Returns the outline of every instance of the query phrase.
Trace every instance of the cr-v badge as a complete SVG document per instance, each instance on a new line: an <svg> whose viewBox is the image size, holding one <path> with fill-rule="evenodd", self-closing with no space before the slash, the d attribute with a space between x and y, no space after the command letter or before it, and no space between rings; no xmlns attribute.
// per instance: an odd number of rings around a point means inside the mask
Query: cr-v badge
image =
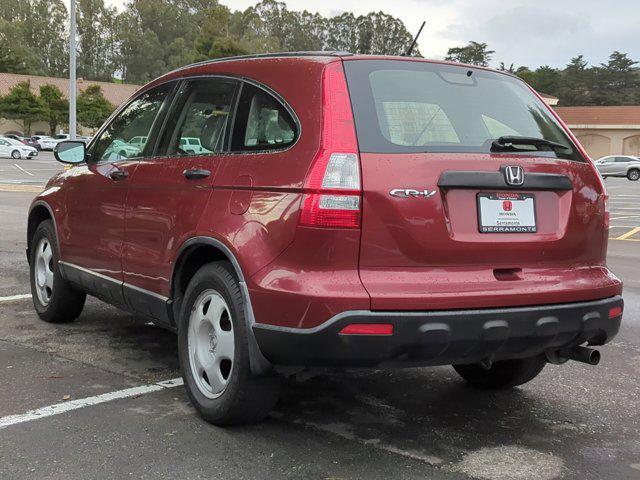
<svg viewBox="0 0 640 480"><path fill-rule="evenodd" d="M422 197L423 198L430 198L436 194L435 190L429 191L431 190L424 190L420 191L413 189L404 189L398 188L390 191L389 194L394 197L401 198L407 198L411 197L416 198Z"/></svg>

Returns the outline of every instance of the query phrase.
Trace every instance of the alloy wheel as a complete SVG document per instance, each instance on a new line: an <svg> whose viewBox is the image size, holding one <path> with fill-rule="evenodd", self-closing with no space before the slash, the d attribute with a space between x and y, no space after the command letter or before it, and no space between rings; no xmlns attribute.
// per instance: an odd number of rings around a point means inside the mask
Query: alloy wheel
<svg viewBox="0 0 640 480"><path fill-rule="evenodd" d="M42 238L38 244L36 252L35 263L35 276L36 292L38 299L43 306L48 305L53 294L54 280L53 263L52 246L47 238Z"/></svg>
<svg viewBox="0 0 640 480"><path fill-rule="evenodd" d="M202 292L196 300L189 319L188 336L188 345L189 365L191 372L199 391L206 397L211 399L219 397L225 390L230 379L234 364L235 344L233 326L229 307L224 299L217 291L209 289Z"/></svg>

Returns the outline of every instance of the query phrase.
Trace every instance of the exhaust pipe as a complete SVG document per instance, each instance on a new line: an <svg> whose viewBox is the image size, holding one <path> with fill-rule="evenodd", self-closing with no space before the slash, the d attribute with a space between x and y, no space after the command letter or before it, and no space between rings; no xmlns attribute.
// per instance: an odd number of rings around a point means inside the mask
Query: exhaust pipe
<svg viewBox="0 0 640 480"><path fill-rule="evenodd" d="M598 365L600 361L601 356L598 350L582 346L573 347L555 351L547 352L547 359L550 363L559 364L565 363L568 360L572 360L591 365Z"/></svg>

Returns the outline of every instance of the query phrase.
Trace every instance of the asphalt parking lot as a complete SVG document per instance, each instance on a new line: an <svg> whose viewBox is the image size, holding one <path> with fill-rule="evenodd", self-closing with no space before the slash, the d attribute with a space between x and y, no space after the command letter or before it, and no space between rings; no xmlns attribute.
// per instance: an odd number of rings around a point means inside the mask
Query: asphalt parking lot
<svg viewBox="0 0 640 480"><path fill-rule="evenodd" d="M304 381L289 381L276 411L262 425L222 429L206 424L197 416L181 386L161 382L178 378L175 337L148 322L90 299L79 321L69 325L51 325L38 321L30 301L24 236L28 205L46 179L62 167L46 152L34 160L0 159L0 385L0 479L180 478L401 479L640 479L640 183L608 178L612 219L609 265L625 282L625 317L621 332L612 343L602 348L603 360L597 368L576 363L548 367L538 378L521 388L506 392L481 392L467 387L449 367L395 371L356 371L330 373ZM50 416L56 409L69 411Z"/></svg>

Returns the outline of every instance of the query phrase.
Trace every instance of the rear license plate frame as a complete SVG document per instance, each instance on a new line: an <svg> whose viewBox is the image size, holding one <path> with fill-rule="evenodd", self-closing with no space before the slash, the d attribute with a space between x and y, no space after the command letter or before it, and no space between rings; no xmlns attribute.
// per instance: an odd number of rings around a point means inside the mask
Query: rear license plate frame
<svg viewBox="0 0 640 480"><path fill-rule="evenodd" d="M532 193L510 192L479 192L476 197L478 229L479 233L487 234L506 233L537 233L538 227L535 195ZM504 214L503 222L513 221L514 225L499 225L499 214ZM497 212L497 208L493 212L487 210L490 206L497 207L499 201L502 202L502 212ZM495 220L490 222L487 216L491 217L491 213L495 213ZM483 202L483 199L487 199L492 203ZM530 207L527 205L530 200Z"/></svg>

